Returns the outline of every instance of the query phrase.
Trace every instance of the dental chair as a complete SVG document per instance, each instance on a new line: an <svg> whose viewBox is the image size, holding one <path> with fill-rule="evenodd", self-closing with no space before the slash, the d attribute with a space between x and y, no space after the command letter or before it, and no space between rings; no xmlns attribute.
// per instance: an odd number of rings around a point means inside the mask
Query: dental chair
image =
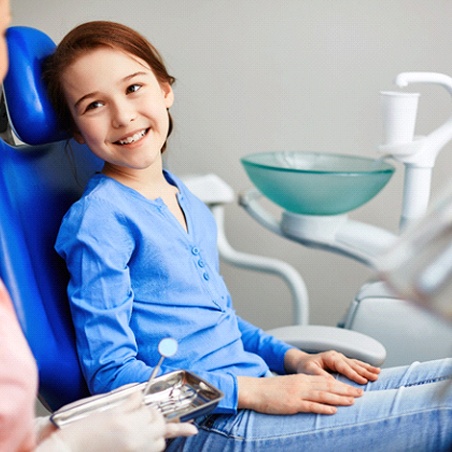
<svg viewBox="0 0 452 452"><path fill-rule="evenodd" d="M8 113L1 118L0 137L0 275L9 291L22 328L37 362L39 373L39 398L45 407L53 411L68 403L89 395L78 361L66 290L68 276L65 265L53 248L61 219L72 203L81 195L84 185L92 174L101 169L102 163L86 147L75 142L58 130L56 118L47 98L40 77L42 60L54 50L55 45L47 35L35 29L27 27L12 27L6 32L10 58L10 68L3 85L2 110ZM296 300L304 297L305 288L302 278L288 265L272 259L259 258L234 251L226 240L223 227L223 205L234 198L231 189L215 175L205 175L201 177L187 177L186 182L195 193L200 193L215 214L219 227L219 247L222 258L231 264L279 275L286 280ZM350 356L366 360L380 366L385 358L385 349L380 343L365 335L337 328L301 325L274 330L275 334L307 351L315 352L334 348ZM297 314L301 324L307 307L298 307ZM210 190L202 189L206 182Z"/></svg>
<svg viewBox="0 0 452 452"><path fill-rule="evenodd" d="M43 90L39 76L41 60L53 50L54 44L50 39L36 30L18 27L10 29L7 36L11 65L3 86L4 97L13 131L6 126L0 144L0 275L9 291L22 328L37 362L40 382L39 391L41 402L52 411L89 393L79 365L66 295L66 287L68 280L64 264L53 249L59 223L69 207L80 195L88 176L102 167L89 151L72 143L71 161L68 157L68 152L56 125L56 119L46 98L42 96ZM13 142L13 133L28 145L9 145L6 140Z"/></svg>

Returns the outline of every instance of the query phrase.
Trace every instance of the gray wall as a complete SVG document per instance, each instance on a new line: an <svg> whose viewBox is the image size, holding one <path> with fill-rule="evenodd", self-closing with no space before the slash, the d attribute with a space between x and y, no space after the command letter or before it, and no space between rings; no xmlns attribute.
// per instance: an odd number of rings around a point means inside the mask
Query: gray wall
<svg viewBox="0 0 452 452"><path fill-rule="evenodd" d="M134 27L148 37L162 53L177 82L175 87L176 101L172 112L176 127L168 150L168 166L178 174L215 171L238 192L251 186L238 160L248 153L271 150L309 150L375 156L380 134L378 95L380 90L393 88L392 81L397 72L411 70L425 70L452 74L452 0L189 0L77 0L12 0L13 25L28 25L42 29L57 41L75 25L88 20L103 19L118 21ZM232 244L239 249L285 259L296 267L304 277L310 293L312 323L335 324L359 287L372 273L365 267L346 258L304 248L267 232L236 205L227 208L227 230ZM277 327L291 322L290 298L287 289L276 279L237 270L224 265L223 272L234 298L237 312L264 328ZM396 163L397 171L389 186L373 201L352 213L351 217L393 230L397 230L401 199L403 167ZM428 133L450 115L450 99L445 91L437 87L422 87L417 134ZM434 194L447 182L452 158L451 145L440 156L435 172Z"/></svg>

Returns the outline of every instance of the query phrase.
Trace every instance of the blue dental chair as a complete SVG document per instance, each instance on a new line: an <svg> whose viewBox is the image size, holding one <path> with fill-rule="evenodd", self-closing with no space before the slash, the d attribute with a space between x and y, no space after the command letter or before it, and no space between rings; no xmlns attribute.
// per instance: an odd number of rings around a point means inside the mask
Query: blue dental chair
<svg viewBox="0 0 452 452"><path fill-rule="evenodd" d="M10 68L3 85L4 99L15 135L30 145L10 145L5 140L12 141L13 134L4 123L0 149L0 274L11 295L22 328L38 364L40 381L39 394L44 405L52 411L83 396L89 395L77 358L72 327L66 295L67 276L64 262L60 260L53 247L59 224L67 209L80 195L89 175L101 168L101 162L96 160L88 150L71 142L72 152L63 140L64 135L58 131L54 114L43 92L39 75L42 60L53 51L55 44L45 35L34 29L23 27L12 27L6 32L10 58Z"/></svg>
<svg viewBox="0 0 452 452"><path fill-rule="evenodd" d="M80 145L58 130L56 117L47 99L40 75L42 60L54 50L55 45L46 34L30 27L12 27L6 32L10 59L10 68L4 83L0 111L5 113L0 120L0 274L11 295L22 328L38 364L40 381L39 399L51 412L89 394L78 360L66 291L68 279L65 263L59 258L53 247L62 217L74 201L79 198L87 181L93 173L101 169L102 164L85 146ZM384 362L386 352L381 344L362 334L336 328L301 325L271 331L276 335L306 350L314 352L334 348L352 356L380 365ZM275 274L275 262L267 261L264 265L244 264L251 257L242 253L237 254L229 246L223 233L221 204L230 200L221 198L204 200L212 209L219 225L222 258L231 264ZM208 194L214 192L214 181L210 177ZM201 188L200 193L207 192Z"/></svg>

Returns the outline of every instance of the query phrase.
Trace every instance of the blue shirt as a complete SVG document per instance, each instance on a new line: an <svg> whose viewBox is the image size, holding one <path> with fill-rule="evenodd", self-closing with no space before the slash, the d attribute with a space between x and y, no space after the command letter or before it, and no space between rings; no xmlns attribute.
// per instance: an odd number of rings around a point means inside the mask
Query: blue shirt
<svg viewBox="0 0 452 452"><path fill-rule="evenodd" d="M149 200L136 191L102 174L95 175L90 181L81 199L75 203L64 217L56 243L56 250L66 261L70 274L68 292L76 335L77 346L83 372L92 393L106 392L128 383L146 381L159 359L157 347L161 338L172 337L180 343L176 355L163 361L162 373L180 369L191 370L223 391L225 395L216 412L234 413L237 408L237 376L265 377L269 370L284 374L284 355L290 346L279 341L237 316L233 308L230 295L219 272L219 262L216 241L216 223L207 206L192 194L181 181L166 171L166 179L178 188L178 201L185 215L188 231L187 233L161 199Z"/></svg>

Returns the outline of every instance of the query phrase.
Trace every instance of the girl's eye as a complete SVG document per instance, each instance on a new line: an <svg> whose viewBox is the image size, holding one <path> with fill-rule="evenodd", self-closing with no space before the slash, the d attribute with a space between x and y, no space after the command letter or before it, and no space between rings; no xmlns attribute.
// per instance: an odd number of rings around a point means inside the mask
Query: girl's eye
<svg viewBox="0 0 452 452"><path fill-rule="evenodd" d="M141 89L142 85L138 84L133 84L129 86L126 91L127 93L127 94L136 92Z"/></svg>
<svg viewBox="0 0 452 452"><path fill-rule="evenodd" d="M86 107L86 111L92 110L100 107L104 104L103 103L99 101L95 101L91 103Z"/></svg>

